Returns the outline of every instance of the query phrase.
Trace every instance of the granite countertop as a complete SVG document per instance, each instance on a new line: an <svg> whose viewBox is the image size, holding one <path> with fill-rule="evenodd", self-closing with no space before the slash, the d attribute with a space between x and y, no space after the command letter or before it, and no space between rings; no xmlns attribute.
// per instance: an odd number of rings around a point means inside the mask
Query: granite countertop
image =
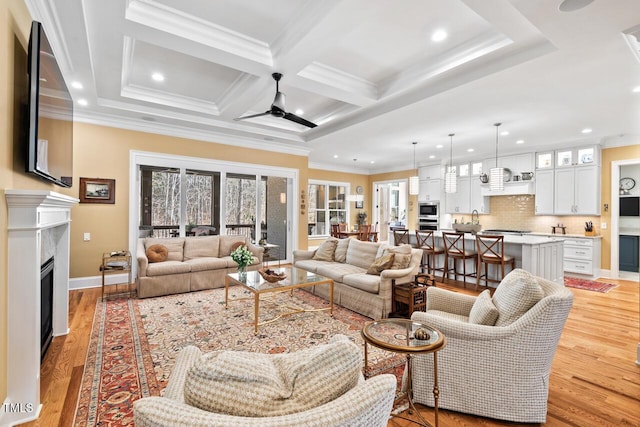
<svg viewBox="0 0 640 427"><path fill-rule="evenodd" d="M556 234L548 233L536 232L532 232L531 235L544 236L552 236L558 238L575 238L596 239L601 239L602 237L601 235L587 236L583 234Z"/></svg>
<svg viewBox="0 0 640 427"><path fill-rule="evenodd" d="M536 234L530 233L531 234L516 235L504 234L504 243L517 244L532 245L553 242L561 239L557 238L562 236L549 234L549 235L540 234ZM433 234L441 238L441 233L449 231L453 232L454 230L441 229ZM465 239L471 240L475 240L475 235L469 233L465 233ZM569 237L569 235L564 235L563 237Z"/></svg>

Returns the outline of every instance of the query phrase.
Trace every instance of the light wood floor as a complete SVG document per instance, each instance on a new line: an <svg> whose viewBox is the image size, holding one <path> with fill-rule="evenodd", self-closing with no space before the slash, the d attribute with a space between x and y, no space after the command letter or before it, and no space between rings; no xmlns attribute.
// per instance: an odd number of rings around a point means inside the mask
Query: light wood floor
<svg viewBox="0 0 640 427"><path fill-rule="evenodd" d="M547 426L640 426L640 367L635 364L640 331L639 310L639 286L638 282L602 280L620 285L606 294L573 289L575 300L554 360L550 381ZM55 338L45 358L41 372L41 396L43 407L40 418L35 422L24 424L31 426L71 426L83 369L96 301L100 294L100 288L70 291L70 335ZM476 426L514 426L521 425L441 410L439 415L441 427ZM433 409L419 406L421 412L429 422L433 420ZM387 426L392 427L415 425L399 419L392 419ZM470 294L476 293L455 284L441 286Z"/></svg>

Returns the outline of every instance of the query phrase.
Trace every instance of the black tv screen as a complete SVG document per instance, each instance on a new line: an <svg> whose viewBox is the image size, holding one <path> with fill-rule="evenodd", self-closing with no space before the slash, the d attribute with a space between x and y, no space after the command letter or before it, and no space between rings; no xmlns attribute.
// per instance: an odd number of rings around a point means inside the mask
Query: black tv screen
<svg viewBox="0 0 640 427"><path fill-rule="evenodd" d="M73 153L73 101L41 23L34 21L32 25L28 54L29 62L28 66L29 78L29 111L28 134L26 157L26 171L63 187L72 187Z"/></svg>

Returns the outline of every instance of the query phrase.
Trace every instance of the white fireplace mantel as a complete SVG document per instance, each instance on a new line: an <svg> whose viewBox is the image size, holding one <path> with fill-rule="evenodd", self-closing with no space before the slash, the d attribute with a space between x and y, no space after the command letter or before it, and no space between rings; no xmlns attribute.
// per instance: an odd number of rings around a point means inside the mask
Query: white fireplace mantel
<svg viewBox="0 0 640 427"><path fill-rule="evenodd" d="M16 190L6 189L5 193L8 209L8 245L7 262L8 266L7 335L7 395L4 408L11 407L12 411L1 411L0 416L0 425L13 425L36 419L40 410L40 304L40 269L45 255L54 257L53 322L53 336L68 334L68 308L69 260L71 208L78 203L78 199L54 192L43 190Z"/></svg>

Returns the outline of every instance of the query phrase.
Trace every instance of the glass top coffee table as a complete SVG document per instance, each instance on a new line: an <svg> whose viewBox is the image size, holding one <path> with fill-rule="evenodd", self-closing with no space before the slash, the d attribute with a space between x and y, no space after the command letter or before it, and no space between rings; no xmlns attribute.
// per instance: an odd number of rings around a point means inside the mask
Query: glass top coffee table
<svg viewBox="0 0 640 427"><path fill-rule="evenodd" d="M407 362L407 389L397 400L407 397L409 404L409 411L415 411L420 421L414 420L397 415L394 416L425 426L431 426L416 409L413 401L411 359L414 354L420 354L433 353L434 361L434 386L433 390L434 398L435 426L438 427L438 400L439 394L437 368L437 352L446 346L446 337L438 330L424 323L407 319L389 318L366 323L361 332L364 340L365 371L368 363L367 344L389 351L406 354Z"/></svg>
<svg viewBox="0 0 640 427"><path fill-rule="evenodd" d="M275 283L270 283L263 278L258 271L249 271L242 273L231 273L226 275L225 280L225 308L227 308L230 300L228 294L230 285L239 285L253 294L254 306L254 334L257 334L258 327L275 321L285 316L301 312L322 311L329 310L332 317L333 315L333 305L334 283L332 279L304 270L292 267L273 269L278 273L285 273L287 277L284 279ZM293 289L315 286L327 284L330 288L329 307L316 309L304 309L287 305L288 311L282 312L274 318L260 322L259 319L259 310L260 296L264 294L271 294L289 291L293 295ZM233 300L245 299L247 298L239 298Z"/></svg>

